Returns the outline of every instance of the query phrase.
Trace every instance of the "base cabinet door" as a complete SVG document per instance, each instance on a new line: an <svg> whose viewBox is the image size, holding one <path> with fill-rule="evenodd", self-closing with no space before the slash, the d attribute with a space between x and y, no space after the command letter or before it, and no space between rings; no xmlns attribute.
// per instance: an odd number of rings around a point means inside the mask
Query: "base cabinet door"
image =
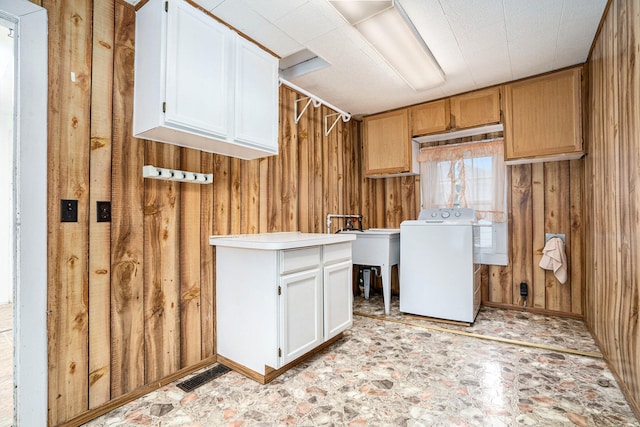
<svg viewBox="0 0 640 427"><path fill-rule="evenodd" d="M353 296L352 285L352 265L351 261L346 261L324 267L324 321L325 339L329 339L344 331L352 325L352 300Z"/></svg>
<svg viewBox="0 0 640 427"><path fill-rule="evenodd" d="M281 277L281 320L280 324L281 332L281 348L282 358L279 368L312 350L324 341L323 330L323 291L321 269L315 269L292 274Z"/></svg>

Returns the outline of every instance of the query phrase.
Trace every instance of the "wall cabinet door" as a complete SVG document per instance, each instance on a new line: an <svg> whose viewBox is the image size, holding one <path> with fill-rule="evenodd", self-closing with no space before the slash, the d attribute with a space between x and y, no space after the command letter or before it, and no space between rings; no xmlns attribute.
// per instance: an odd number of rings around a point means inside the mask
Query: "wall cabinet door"
<svg viewBox="0 0 640 427"><path fill-rule="evenodd" d="M499 123L501 119L500 114L500 88L490 88L488 89L476 91L450 98L451 106L451 127L457 129L462 129L475 127L490 124Z"/></svg>
<svg viewBox="0 0 640 427"><path fill-rule="evenodd" d="M186 3L171 1L167 15L167 26L166 121L177 126L194 129L219 137L225 138L229 135L228 122L228 107L230 100L228 88L230 65L228 60L232 34L229 29L215 22L209 17Z"/></svg>
<svg viewBox="0 0 640 427"><path fill-rule="evenodd" d="M504 89L505 99L505 158L512 163L522 163L535 161L562 160L579 157L583 154L581 124L581 67L563 71L506 85Z"/></svg>
<svg viewBox="0 0 640 427"><path fill-rule="evenodd" d="M431 102L415 106L411 108L411 132L412 136L420 136L433 133L444 132L450 129L450 103L449 98L437 101Z"/></svg>
<svg viewBox="0 0 640 427"><path fill-rule="evenodd" d="M409 118L408 109L403 109L370 116L364 117L364 138L365 172L367 176L417 173L414 163L413 147L409 131Z"/></svg>
<svg viewBox="0 0 640 427"><path fill-rule="evenodd" d="M353 296L352 285L352 265L351 261L346 261L324 267L324 321L325 341L344 331L352 325L352 300Z"/></svg>
<svg viewBox="0 0 640 427"><path fill-rule="evenodd" d="M235 72L236 76L235 93L235 110L234 123L236 140L248 144L260 146L277 152L278 146L278 111L272 107L278 104L278 62L269 54L254 44L241 37L237 37L235 47Z"/></svg>
<svg viewBox="0 0 640 427"><path fill-rule="evenodd" d="M321 269L315 269L287 275L281 277L281 314L280 319L282 356L281 367L312 350L324 341L323 328L323 291Z"/></svg>

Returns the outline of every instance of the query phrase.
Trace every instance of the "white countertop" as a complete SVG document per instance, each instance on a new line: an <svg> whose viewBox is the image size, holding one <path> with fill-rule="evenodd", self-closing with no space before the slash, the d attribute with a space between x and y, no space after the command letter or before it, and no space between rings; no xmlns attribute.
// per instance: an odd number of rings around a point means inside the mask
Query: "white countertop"
<svg viewBox="0 0 640 427"><path fill-rule="evenodd" d="M225 247L270 250L278 250L339 243L352 241L357 238L351 233L326 234L314 233L288 232L280 232L278 233L244 234L210 236L210 245Z"/></svg>

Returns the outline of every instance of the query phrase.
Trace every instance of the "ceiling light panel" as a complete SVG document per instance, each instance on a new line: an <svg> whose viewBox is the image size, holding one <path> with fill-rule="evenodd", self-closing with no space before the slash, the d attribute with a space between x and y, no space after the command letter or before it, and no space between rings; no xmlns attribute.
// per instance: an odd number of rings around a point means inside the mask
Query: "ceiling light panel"
<svg viewBox="0 0 640 427"><path fill-rule="evenodd" d="M355 27L386 61L406 82L414 91L422 91L436 86L444 82L444 73L406 14L397 1L383 1L333 0L329 2L344 18L348 22Z"/></svg>

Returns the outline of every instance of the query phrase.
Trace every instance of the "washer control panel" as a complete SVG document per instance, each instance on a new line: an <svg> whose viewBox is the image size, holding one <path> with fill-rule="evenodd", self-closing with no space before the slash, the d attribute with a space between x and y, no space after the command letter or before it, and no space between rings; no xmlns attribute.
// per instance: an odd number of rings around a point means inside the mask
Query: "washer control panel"
<svg viewBox="0 0 640 427"><path fill-rule="evenodd" d="M421 211L418 220L425 220L429 222L468 223L476 221L475 210L470 208L431 208Z"/></svg>

